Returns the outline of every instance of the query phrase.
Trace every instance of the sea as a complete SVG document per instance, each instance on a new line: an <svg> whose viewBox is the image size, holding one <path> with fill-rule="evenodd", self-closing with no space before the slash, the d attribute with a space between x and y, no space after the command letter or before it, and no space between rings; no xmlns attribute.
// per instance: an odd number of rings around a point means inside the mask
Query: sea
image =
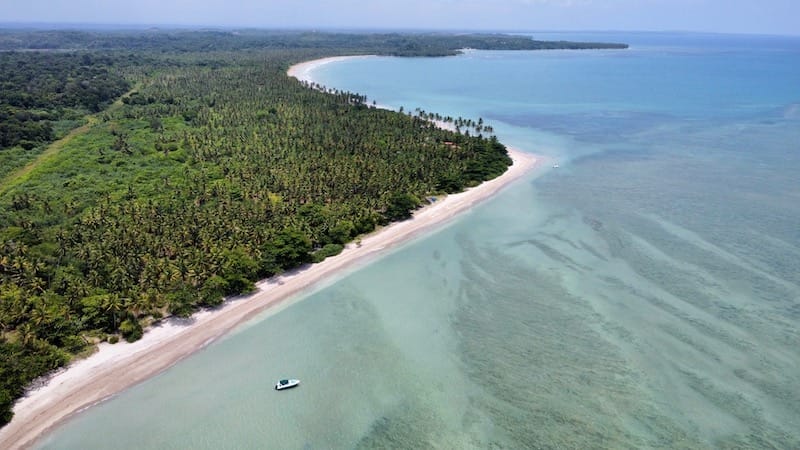
<svg viewBox="0 0 800 450"><path fill-rule="evenodd" d="M504 144L543 156L546 165L443 227L391 251L365 267L345 273L322 288L292 299L285 307L265 313L159 375L73 417L36 444L43 449L146 448L150 449L509 448L800 448L800 37L674 33L529 33L537 39L626 42L629 50L549 51L467 51L456 57L428 58L367 57L321 65L312 76L327 87L361 93L381 105L486 121ZM272 388L280 378L301 378L300 387L279 393Z"/></svg>

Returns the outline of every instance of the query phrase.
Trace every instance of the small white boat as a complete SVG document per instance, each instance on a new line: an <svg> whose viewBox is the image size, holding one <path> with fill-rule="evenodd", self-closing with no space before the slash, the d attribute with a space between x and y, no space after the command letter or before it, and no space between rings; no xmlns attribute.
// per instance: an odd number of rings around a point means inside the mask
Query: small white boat
<svg viewBox="0 0 800 450"><path fill-rule="evenodd" d="M300 384L300 380L294 379L282 379L275 385L275 389L278 390L282 390L292 388L297 386Z"/></svg>
<svg viewBox="0 0 800 450"><path fill-rule="evenodd" d="M551 167L555 168L559 168L559 164L557 163L556 163Z"/></svg>

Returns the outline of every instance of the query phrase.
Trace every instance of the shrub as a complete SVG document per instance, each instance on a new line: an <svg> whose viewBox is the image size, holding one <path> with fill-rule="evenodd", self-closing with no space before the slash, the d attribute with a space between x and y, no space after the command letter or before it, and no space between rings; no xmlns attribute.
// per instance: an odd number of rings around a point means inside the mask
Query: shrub
<svg viewBox="0 0 800 450"><path fill-rule="evenodd" d="M396 192L389 199L388 205L384 214L387 221L398 221L407 219L412 216L412 211L418 207L420 203L419 199L412 194Z"/></svg>
<svg viewBox="0 0 800 450"><path fill-rule="evenodd" d="M344 246L340 244L328 244L316 252L312 256L312 262L317 263L322 261L328 257L337 255L343 251Z"/></svg>
<svg viewBox="0 0 800 450"><path fill-rule="evenodd" d="M120 325L120 331L125 340L129 342L133 342L139 340L143 334L143 330L141 326L137 320L133 319L125 319Z"/></svg>
<svg viewBox="0 0 800 450"><path fill-rule="evenodd" d="M14 403L12 397L8 391L4 389L0 389L0 426L4 425L9 422L10 422L13 416L13 412L12 408Z"/></svg>

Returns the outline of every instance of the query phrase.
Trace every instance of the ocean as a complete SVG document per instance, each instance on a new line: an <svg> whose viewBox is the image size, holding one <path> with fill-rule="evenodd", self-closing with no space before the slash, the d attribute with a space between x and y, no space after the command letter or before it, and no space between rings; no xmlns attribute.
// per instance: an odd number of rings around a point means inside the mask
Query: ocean
<svg viewBox="0 0 800 450"><path fill-rule="evenodd" d="M381 105L485 120L505 144L548 157L548 168L529 176L440 230L412 242L273 313L268 312L154 378L79 414L38 443L48 449L154 448L163 449L478 448L800 448L800 37L659 33L543 33L535 38L627 42L630 50L510 52L473 51L447 58L361 58L321 66L313 75L321 84L366 95ZM276 394L272 385L282 377L301 378L302 386Z"/></svg>

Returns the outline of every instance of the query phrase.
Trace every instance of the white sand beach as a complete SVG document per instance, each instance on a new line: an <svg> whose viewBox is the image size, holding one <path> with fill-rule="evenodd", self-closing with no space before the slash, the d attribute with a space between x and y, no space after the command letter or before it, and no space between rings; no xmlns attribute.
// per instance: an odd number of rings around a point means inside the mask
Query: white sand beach
<svg viewBox="0 0 800 450"><path fill-rule="evenodd" d="M461 193L449 195L416 212L411 219L390 225L362 238L360 244L350 243L341 254L319 263L259 282L255 293L228 300L219 308L198 312L188 319L168 319L147 330L143 338L135 343L100 344L98 351L85 359L77 361L58 373L42 386L30 392L15 404L13 421L0 430L0 449L28 448L43 434L72 415L159 373L260 313L299 293L308 292L348 270L358 267L419 235L449 221L460 213L489 198L513 181L532 170L542 159L528 153L508 149L514 163L502 176ZM309 74L314 67L342 58L327 58L295 65L287 73L302 80L310 81Z"/></svg>
<svg viewBox="0 0 800 450"><path fill-rule="evenodd" d="M374 56L368 55L362 55L358 56L348 56L328 57L304 62L296 64L290 67L287 72L288 76L296 78L303 82L313 83L315 81L311 75L313 71L321 66L335 62L359 58L369 58Z"/></svg>

